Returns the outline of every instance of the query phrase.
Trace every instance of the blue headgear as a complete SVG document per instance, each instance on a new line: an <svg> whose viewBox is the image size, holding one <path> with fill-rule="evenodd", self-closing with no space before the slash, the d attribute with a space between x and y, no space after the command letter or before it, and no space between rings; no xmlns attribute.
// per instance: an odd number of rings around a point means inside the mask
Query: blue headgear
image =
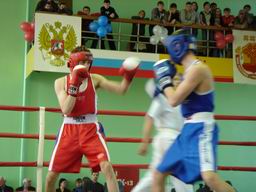
<svg viewBox="0 0 256 192"><path fill-rule="evenodd" d="M186 55L189 50L195 51L196 49L196 38L190 35L184 34L173 34L175 35L168 36L163 42L163 43L167 49L168 52L171 57L171 60L178 64L180 64L182 59Z"/></svg>

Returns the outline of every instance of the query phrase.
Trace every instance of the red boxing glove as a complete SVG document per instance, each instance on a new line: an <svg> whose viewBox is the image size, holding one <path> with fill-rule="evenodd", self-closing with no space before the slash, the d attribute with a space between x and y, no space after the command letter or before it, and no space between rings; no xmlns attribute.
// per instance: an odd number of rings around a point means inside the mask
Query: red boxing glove
<svg viewBox="0 0 256 192"><path fill-rule="evenodd" d="M135 75L139 67L140 61L140 59L135 57L129 57L123 62L122 66L119 71L119 74L123 75L124 78L129 82L131 82Z"/></svg>
<svg viewBox="0 0 256 192"><path fill-rule="evenodd" d="M87 78L88 78L89 74L86 68L84 67L86 66L81 65L77 65L77 67L76 65L71 73L71 76L69 84L68 93L70 95L76 97L79 91L79 88L82 83L83 80Z"/></svg>

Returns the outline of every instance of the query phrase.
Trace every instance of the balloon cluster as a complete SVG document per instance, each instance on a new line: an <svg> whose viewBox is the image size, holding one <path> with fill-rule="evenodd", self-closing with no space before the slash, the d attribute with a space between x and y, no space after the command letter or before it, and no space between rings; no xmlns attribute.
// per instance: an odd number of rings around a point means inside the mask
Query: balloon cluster
<svg viewBox="0 0 256 192"><path fill-rule="evenodd" d="M216 41L216 47L220 49L224 49L226 46L226 44L231 43L233 42L234 38L235 37L231 34L227 34L225 37L223 33L218 31L219 32L215 32L214 37L214 38Z"/></svg>
<svg viewBox="0 0 256 192"><path fill-rule="evenodd" d="M157 25L155 26L154 26L153 30L153 34L155 34L150 37L150 43L154 45L156 45L160 42L158 41L163 41L168 35L168 30L165 28L161 26Z"/></svg>
<svg viewBox="0 0 256 192"><path fill-rule="evenodd" d="M24 33L24 39L28 42L32 42L34 39L35 29L35 25L36 24L27 22L23 22L20 24L20 28Z"/></svg>
<svg viewBox="0 0 256 192"><path fill-rule="evenodd" d="M108 34L106 33L111 33L112 31L112 27L110 23L108 22L108 18L105 16L100 16L97 21L94 21L90 23L89 27L90 31L96 32L97 35L102 38L103 37L104 37Z"/></svg>

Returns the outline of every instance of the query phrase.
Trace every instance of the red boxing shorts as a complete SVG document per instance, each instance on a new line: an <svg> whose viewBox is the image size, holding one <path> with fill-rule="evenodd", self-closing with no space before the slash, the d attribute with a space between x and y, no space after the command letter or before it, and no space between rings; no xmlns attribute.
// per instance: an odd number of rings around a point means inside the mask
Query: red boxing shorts
<svg viewBox="0 0 256 192"><path fill-rule="evenodd" d="M51 159L49 167L49 171L65 173L79 173L81 165L83 155L85 155L88 161L89 165L94 172L100 171L99 163L103 161L110 161L108 150L105 142L105 138L102 132L102 128L100 124L96 120L95 115L86 115L79 117L65 117L64 122L59 132Z"/></svg>

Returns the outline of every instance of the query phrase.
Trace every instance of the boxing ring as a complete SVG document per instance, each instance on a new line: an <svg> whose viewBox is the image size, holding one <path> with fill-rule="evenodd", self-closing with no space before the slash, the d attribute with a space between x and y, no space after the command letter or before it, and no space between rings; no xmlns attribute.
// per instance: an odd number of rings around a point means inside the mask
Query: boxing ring
<svg viewBox="0 0 256 192"><path fill-rule="evenodd" d="M38 192L42 192L43 184L43 167L48 167L49 163L50 162L44 161L44 146L45 140L55 140L56 136L54 135L49 135L45 134L45 113L48 112L57 113L61 113L60 109L56 108L42 107L30 107L12 106L8 106L0 105L0 110L6 111L33 112L39 112L38 134L21 134L4 132L0 132L0 138L12 138L31 139L38 140L38 147L37 161L21 162L0 162L0 167L36 167L37 177L37 183L36 187ZM145 112L121 111L100 110L97 115L134 116L139 116L143 117L145 114ZM223 115L215 115L215 120L222 120L231 121L235 120L244 121L256 121L256 116L245 116ZM235 171L256 172L256 167L230 166L218 166L218 170L227 171ZM141 143L141 138L107 137L105 141L110 142L133 143ZM229 141L220 141L218 145L241 146L256 146L256 142L251 142ZM113 168L120 168L143 169L147 169L149 164L113 164ZM88 167L88 164L82 164L82 167Z"/></svg>

